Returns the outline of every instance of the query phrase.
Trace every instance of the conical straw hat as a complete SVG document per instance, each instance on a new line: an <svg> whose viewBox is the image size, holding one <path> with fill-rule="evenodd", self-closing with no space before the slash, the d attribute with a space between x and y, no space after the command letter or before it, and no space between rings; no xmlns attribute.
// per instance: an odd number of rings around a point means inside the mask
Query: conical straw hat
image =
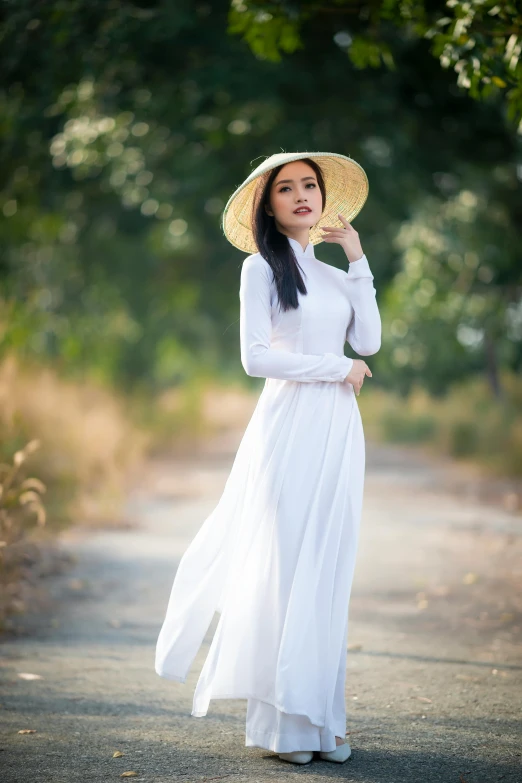
<svg viewBox="0 0 522 783"><path fill-rule="evenodd" d="M284 152L269 156L259 165L235 191L226 204L222 217L222 228L227 239L237 248L250 254L258 252L252 229L252 205L259 177L277 166L304 158L310 158L319 164L323 173L327 198L320 221L322 225L342 226L337 213L342 214L348 221L352 221L361 210L368 196L369 186L367 175L361 166L350 157L335 153L319 152L304 152L288 153ZM314 245L324 240L319 226L314 226L309 232L309 241Z"/></svg>

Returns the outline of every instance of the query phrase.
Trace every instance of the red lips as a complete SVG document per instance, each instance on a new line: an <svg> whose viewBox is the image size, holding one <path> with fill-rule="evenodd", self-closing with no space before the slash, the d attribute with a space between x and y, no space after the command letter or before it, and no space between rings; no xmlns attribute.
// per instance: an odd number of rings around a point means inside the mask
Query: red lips
<svg viewBox="0 0 522 783"><path fill-rule="evenodd" d="M298 209L299 210L304 214L307 214L312 211L310 208L304 207L300 207L295 210L294 209L294 214L298 213Z"/></svg>

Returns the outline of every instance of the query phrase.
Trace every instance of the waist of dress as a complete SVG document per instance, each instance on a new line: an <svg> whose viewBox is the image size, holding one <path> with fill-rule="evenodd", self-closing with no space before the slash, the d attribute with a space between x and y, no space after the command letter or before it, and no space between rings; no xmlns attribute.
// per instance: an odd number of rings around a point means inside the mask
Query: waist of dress
<svg viewBox="0 0 522 783"><path fill-rule="evenodd" d="M339 390L338 387L342 387L342 391L350 394L354 394L354 388L352 384L346 381L341 381L319 380L309 381L271 378L268 376L265 380L264 388L271 389L303 387L304 388L327 388L334 392Z"/></svg>

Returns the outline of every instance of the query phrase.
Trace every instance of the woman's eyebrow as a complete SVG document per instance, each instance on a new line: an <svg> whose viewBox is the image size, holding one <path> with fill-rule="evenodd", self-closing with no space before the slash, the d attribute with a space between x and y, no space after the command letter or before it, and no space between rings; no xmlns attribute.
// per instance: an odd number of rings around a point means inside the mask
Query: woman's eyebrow
<svg viewBox="0 0 522 783"><path fill-rule="evenodd" d="M295 181L292 179L282 179L284 180L279 180L276 184L276 186L283 183L290 183ZM315 181L315 177L311 176L308 176L301 178L301 182L309 179Z"/></svg>

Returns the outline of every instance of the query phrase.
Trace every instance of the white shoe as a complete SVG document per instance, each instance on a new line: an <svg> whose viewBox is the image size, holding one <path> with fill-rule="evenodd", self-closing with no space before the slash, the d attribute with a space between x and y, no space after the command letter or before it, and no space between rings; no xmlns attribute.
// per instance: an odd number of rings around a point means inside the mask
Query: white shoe
<svg viewBox="0 0 522 783"><path fill-rule="evenodd" d="M348 742L345 742L337 746L335 750L328 752L320 751L320 758L324 760L342 763L350 757L351 753L351 748Z"/></svg>
<svg viewBox="0 0 522 783"><path fill-rule="evenodd" d="M278 753L279 757L284 760L294 763L301 764L305 764L311 761L314 755L313 751L293 751L295 752Z"/></svg>

